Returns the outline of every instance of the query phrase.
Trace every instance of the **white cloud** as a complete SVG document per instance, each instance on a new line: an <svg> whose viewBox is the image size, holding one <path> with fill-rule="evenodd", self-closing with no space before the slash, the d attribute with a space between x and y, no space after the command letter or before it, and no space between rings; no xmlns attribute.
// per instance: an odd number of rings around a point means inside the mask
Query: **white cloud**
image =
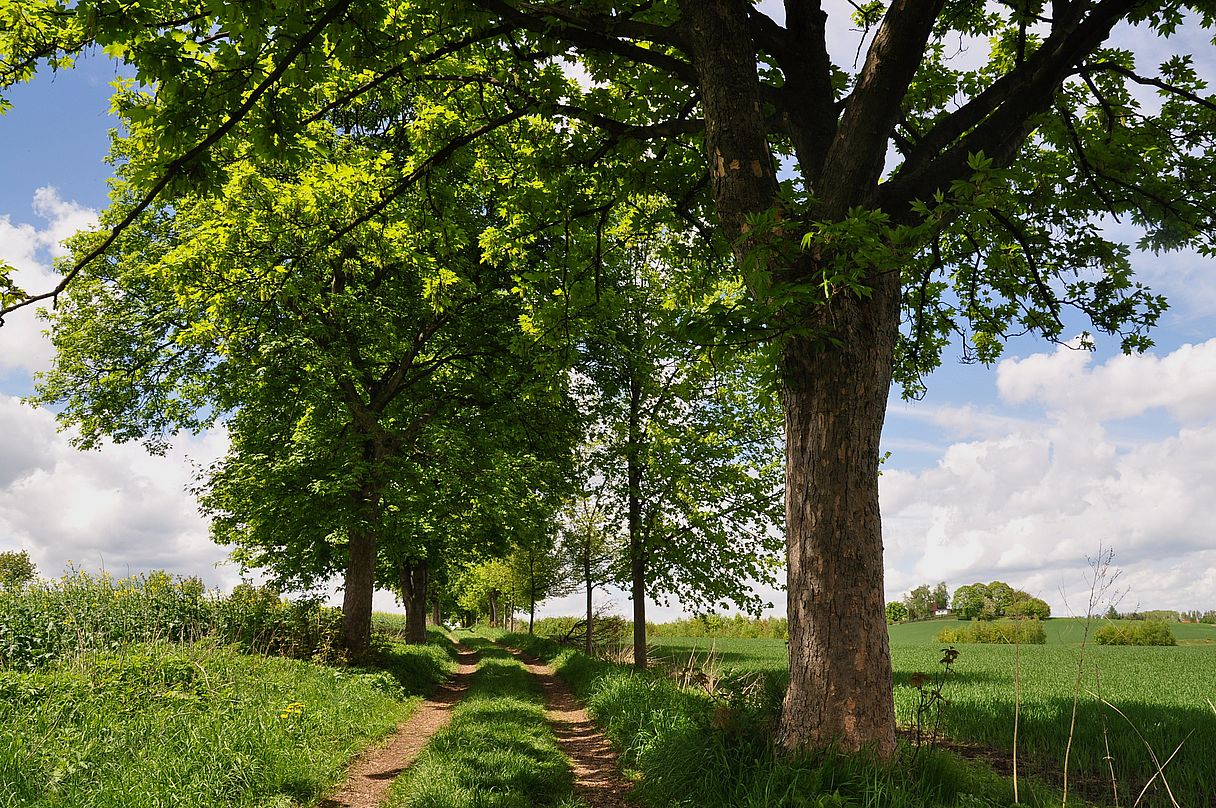
<svg viewBox="0 0 1216 808"><path fill-rule="evenodd" d="M50 268L51 260L67 254L61 242L76 232L95 224L98 213L73 202L62 200L55 188L41 187L34 193L33 204L34 212L46 221L42 228L26 223L14 223L8 214L0 215L0 259L15 267L14 279L18 286L33 294L49 291L59 280ZM46 369L53 355L53 350L48 339L43 334L44 324L38 321L32 308L26 308L9 315L0 329L0 372L15 370L33 372Z"/></svg>
<svg viewBox="0 0 1216 808"><path fill-rule="evenodd" d="M1039 422L1023 420L1007 432L949 446L935 467L919 472L888 470L881 480L884 524L886 531L888 597L895 597L920 583L945 579L952 587L978 580L1001 579L1042 596L1060 611L1065 591L1073 608L1084 607L1088 556L1096 556L1099 546L1113 547L1132 600L1150 608L1216 608L1216 552L1212 551L1210 528L1216 518L1216 340L1197 345L1186 345L1167 355L1119 356L1094 366L1090 354L1065 349L1000 363L997 388L1006 402L1042 404L1046 417ZM1113 439L1105 421L1168 412L1180 425L1161 419L1156 434L1130 441Z"/></svg>
<svg viewBox="0 0 1216 808"><path fill-rule="evenodd" d="M1038 354L1022 359L1010 359L1000 362L997 371L997 388L1002 398L1010 403L1040 402L1059 416L1087 417L1100 421L1132 417L1160 407L1182 423L1209 423L1216 398L1216 338L1197 345L1184 345L1166 355L1119 355L1096 367L1091 367L1092 353L1061 346L1053 354Z"/></svg>
<svg viewBox="0 0 1216 808"><path fill-rule="evenodd" d="M136 445L106 445L96 452L81 452L71 447L65 434L58 432L52 413L28 407L12 396L0 395L0 550L27 549L43 576L58 576L70 562L94 570L102 567L118 575L161 569L184 575L198 575L211 584L229 586L240 577L234 567L216 568L227 552L209 541L207 526L186 488L191 481L191 461L205 464L219 457L226 448L226 436L218 431L199 437L182 437L166 456L152 456Z"/></svg>

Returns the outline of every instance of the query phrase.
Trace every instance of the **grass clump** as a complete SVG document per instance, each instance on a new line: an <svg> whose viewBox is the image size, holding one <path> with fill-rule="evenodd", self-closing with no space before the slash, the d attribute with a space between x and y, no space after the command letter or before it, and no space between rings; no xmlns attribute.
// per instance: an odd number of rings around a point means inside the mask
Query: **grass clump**
<svg viewBox="0 0 1216 808"><path fill-rule="evenodd" d="M0 671L0 783L0 806L31 808L74 806L138 808L171 805L223 808L310 801L341 778L345 763L367 743L386 734L411 711L416 700L400 700L408 688L395 676L322 667L294 660L243 655L225 647L151 645L88 654L36 671Z"/></svg>
<svg viewBox="0 0 1216 808"><path fill-rule="evenodd" d="M531 806L577 806L572 794L572 778L568 764L546 720L543 695L534 677L512 656L483 638L470 637L461 641L481 652L481 662L466 697L455 707L450 725L436 733L406 774L394 784L387 805L397 808L527 808Z"/></svg>
<svg viewBox="0 0 1216 808"><path fill-rule="evenodd" d="M935 639L938 643L961 644L1004 644L1037 645L1046 644L1047 638L1045 628L1039 619L1029 620L1010 620L978 621L963 625L945 628L938 632Z"/></svg>
<svg viewBox="0 0 1216 808"><path fill-rule="evenodd" d="M1177 641L1168 624L1163 620L1148 620L1122 623L1104 623L1094 634L1094 641L1099 645L1142 646L1177 646Z"/></svg>

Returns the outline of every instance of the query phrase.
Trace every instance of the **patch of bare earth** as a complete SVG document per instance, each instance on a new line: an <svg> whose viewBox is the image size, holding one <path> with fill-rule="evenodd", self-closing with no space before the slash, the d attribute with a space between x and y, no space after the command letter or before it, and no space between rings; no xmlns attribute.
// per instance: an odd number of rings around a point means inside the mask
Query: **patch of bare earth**
<svg viewBox="0 0 1216 808"><path fill-rule="evenodd" d="M606 737L600 732L571 691L568 685L557 677L552 667L511 649L529 671L537 677L544 691L546 702L547 717L564 752L571 761L576 795L584 801L589 808L627 808L632 804L628 799L631 784L623 778L618 767L617 754Z"/></svg>
<svg viewBox="0 0 1216 808"><path fill-rule="evenodd" d="M467 692L471 676L477 665L477 653L458 645L458 669L431 697L423 701L409 719L398 727L386 742L364 753L352 763L345 782L337 791L320 802L320 808L375 808L383 802L394 779L408 768L434 733L448 724L454 707Z"/></svg>

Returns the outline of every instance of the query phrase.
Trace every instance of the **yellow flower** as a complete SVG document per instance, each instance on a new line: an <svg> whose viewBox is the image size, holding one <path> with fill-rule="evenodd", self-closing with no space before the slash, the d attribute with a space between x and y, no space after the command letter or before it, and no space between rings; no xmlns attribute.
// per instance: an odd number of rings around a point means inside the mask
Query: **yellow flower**
<svg viewBox="0 0 1216 808"><path fill-rule="evenodd" d="M278 716L283 720L287 720L302 713L305 705L300 702L292 702L284 707Z"/></svg>

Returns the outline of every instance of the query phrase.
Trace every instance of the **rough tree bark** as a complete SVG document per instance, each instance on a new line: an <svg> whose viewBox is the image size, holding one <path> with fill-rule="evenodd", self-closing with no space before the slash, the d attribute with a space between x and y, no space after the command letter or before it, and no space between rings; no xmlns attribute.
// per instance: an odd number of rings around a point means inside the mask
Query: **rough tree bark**
<svg viewBox="0 0 1216 808"><path fill-rule="evenodd" d="M441 605L439 601L435 600L432 604L432 610L431 621L433 625L438 626L442 625L442 616Z"/></svg>
<svg viewBox="0 0 1216 808"><path fill-rule="evenodd" d="M885 757L894 752L894 717L888 635L884 617L883 554L878 492L879 443L891 376L891 366L898 325L898 282L891 274L868 301L845 300L835 307L836 328L847 327L846 348L826 350L804 338L791 339L783 348L781 393L787 436L786 494L790 679L778 732L778 741L788 750L839 742L851 748L869 746Z"/></svg>
<svg viewBox="0 0 1216 808"><path fill-rule="evenodd" d="M356 523L348 529L348 558L343 590L342 621L342 644L353 663L366 663L370 656L372 605L375 586L375 566L377 550L376 526L380 522L381 488L373 481L366 481L352 495ZM370 442L365 449L365 457L373 460L378 459L378 448Z"/></svg>
<svg viewBox="0 0 1216 808"><path fill-rule="evenodd" d="M374 531L364 526L358 526L348 530L348 563L344 581L342 613L342 644L353 663L365 662L370 653L372 602L374 590L374 573L376 553L376 537Z"/></svg>
<svg viewBox="0 0 1216 808"><path fill-rule="evenodd" d="M399 570L402 598L406 611L406 642L412 644L426 644L426 619L429 578L429 565L426 559L420 560L407 560L402 563Z"/></svg>
<svg viewBox="0 0 1216 808"><path fill-rule="evenodd" d="M875 291L868 301L845 292L825 305L790 308L781 314L788 324L818 329L818 333L786 337L781 345L782 399L787 445L786 506L791 678L778 730L778 740L787 750L836 743L851 749L867 747L886 757L894 753L894 717L888 642L883 610L882 542L877 489L879 446L898 325L899 275L890 273L864 279ZM740 265L755 246L747 216L780 209L777 179L766 127L747 4L723 0L681 0L682 14L701 92L711 187L723 232L735 245ZM839 134L830 127L802 127L790 120L801 169L821 201L814 219L840 219L851 205L865 202L882 169L883 146L898 109L874 114L875 105L861 103L842 116ZM822 278L823 257L814 246L785 265L763 267L774 279L805 283ZM854 94L862 97L890 78L867 62ZM822 88L798 84L801 77L791 76L790 93L804 94L808 102L823 98ZM790 20L796 28L823 25L823 12ZM923 3L930 20L936 2Z"/></svg>

